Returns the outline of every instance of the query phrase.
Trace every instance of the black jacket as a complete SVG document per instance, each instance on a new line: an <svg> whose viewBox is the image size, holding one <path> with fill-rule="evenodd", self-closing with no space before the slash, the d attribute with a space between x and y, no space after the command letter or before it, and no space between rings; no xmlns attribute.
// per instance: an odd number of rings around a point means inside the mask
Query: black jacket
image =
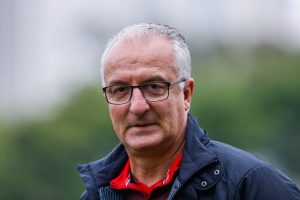
<svg viewBox="0 0 300 200"><path fill-rule="evenodd" d="M195 119L189 116L186 132L186 139L181 166L178 175L175 180L168 199L185 200L263 200L300 200L300 190L288 177L269 164L251 154L226 144L209 139L205 131L199 127ZM110 181L118 175L123 167L128 158L124 147L121 143L112 152L102 159L91 163L78 166L78 171L85 185L86 190L81 197L82 200L104 200L108 199L117 200L123 200L127 198L125 192L113 190L109 185Z"/></svg>

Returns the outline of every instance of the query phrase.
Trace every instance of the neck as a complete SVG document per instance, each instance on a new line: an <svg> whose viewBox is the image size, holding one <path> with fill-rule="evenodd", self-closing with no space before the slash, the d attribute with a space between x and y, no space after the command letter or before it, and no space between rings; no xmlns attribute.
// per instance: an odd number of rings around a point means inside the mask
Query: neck
<svg viewBox="0 0 300 200"><path fill-rule="evenodd" d="M168 170L179 155L182 151L184 146L184 140L175 148L169 148L169 150L165 151L159 151L159 153L154 153L150 155L144 156L131 156L129 153L130 164L131 168L131 172L138 180L142 182L148 186L150 186L159 181L164 179L166 177L167 173Z"/></svg>

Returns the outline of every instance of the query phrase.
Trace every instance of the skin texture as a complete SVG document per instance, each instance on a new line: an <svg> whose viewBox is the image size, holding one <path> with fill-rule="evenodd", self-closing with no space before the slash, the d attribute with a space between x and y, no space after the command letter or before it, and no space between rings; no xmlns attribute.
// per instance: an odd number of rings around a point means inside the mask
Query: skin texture
<svg viewBox="0 0 300 200"><path fill-rule="evenodd" d="M177 84L170 87L170 91L168 99L157 102L148 102L142 95L139 89L135 88L129 103L122 105L113 105L109 104L109 111L114 129L118 137L125 147L131 163L131 171L135 177L149 186L158 181L164 178L168 169L177 156L181 151L184 145L184 137L188 111L190 107L194 84L193 80L190 79L185 82L185 86L183 90ZM113 47L107 57L104 68L104 81L106 86L118 84L137 85L152 81L175 81L179 79L174 68L174 50L170 43L167 39L157 36L146 39L130 38L119 42Z"/></svg>

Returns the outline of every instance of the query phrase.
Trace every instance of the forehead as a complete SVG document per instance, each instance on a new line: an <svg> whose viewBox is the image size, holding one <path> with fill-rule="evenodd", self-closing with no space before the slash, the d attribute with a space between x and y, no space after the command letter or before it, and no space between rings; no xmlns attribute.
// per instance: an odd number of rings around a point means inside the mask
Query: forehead
<svg viewBox="0 0 300 200"><path fill-rule="evenodd" d="M175 68L175 55L173 47L168 39L161 37L157 36L145 40L133 38L124 40L117 43L111 50L107 56L106 61L104 67L104 80L106 84L110 83L112 79L123 79L127 78L134 79L144 79L152 76L159 77L159 75L163 79L167 79L172 78L177 75Z"/></svg>

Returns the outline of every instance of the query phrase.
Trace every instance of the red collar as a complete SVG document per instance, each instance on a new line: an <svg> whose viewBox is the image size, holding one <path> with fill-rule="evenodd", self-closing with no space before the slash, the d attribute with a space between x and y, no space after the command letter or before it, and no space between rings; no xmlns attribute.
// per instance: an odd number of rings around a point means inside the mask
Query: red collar
<svg viewBox="0 0 300 200"><path fill-rule="evenodd" d="M130 163L129 159L118 176L114 179L110 181L110 185L113 189L120 190L124 190L131 189L145 194L149 197L153 191L158 188L161 187L168 185L173 180L175 172L179 169L181 163L182 157L182 152L176 159L171 166L168 171L165 178L155 183L151 186L150 187L139 181L133 178L130 172Z"/></svg>

